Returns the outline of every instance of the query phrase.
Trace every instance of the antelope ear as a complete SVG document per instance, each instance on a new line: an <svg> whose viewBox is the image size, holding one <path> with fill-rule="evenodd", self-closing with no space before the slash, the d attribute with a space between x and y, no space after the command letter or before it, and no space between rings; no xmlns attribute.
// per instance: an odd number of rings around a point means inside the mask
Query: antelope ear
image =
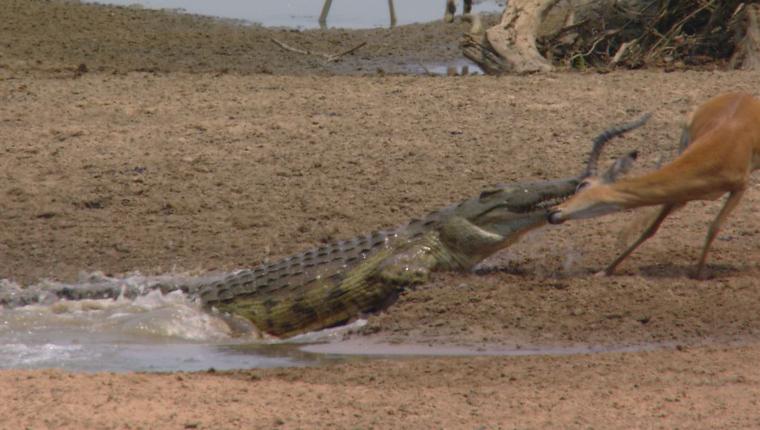
<svg viewBox="0 0 760 430"><path fill-rule="evenodd" d="M617 159L613 164L602 176L602 183L608 183L615 182L619 177L631 170L638 155L638 151L632 151L627 154Z"/></svg>
<svg viewBox="0 0 760 430"><path fill-rule="evenodd" d="M586 178L579 183L576 188L575 193L577 193L590 186L594 181L590 178Z"/></svg>

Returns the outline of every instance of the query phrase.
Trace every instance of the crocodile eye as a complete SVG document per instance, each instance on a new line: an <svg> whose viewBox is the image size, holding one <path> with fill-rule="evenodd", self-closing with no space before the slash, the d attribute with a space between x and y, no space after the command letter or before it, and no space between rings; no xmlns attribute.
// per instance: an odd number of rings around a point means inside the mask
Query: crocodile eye
<svg viewBox="0 0 760 430"><path fill-rule="evenodd" d="M498 189L495 189L491 190L486 190L482 192L479 196L479 201L486 199L495 195L502 191L503 190Z"/></svg>

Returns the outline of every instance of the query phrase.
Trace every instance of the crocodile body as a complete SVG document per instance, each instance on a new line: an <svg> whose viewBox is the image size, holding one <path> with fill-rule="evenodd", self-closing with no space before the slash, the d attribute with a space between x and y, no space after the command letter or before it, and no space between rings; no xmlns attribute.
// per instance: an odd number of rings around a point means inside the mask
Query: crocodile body
<svg viewBox="0 0 760 430"><path fill-rule="evenodd" d="M274 263L243 270L206 284L182 285L157 284L152 287L166 292L179 289L199 298L206 308L249 320L258 330L275 336L284 337L337 325L364 313L381 310L404 288L426 282L433 270L469 270L486 258L517 241L522 235L547 223L546 210L574 193L579 183L593 172L601 149L606 141L644 124L649 116L645 116L637 121L609 129L595 139L587 170L577 177L500 185L477 196L433 212L402 227L378 231L333 243L288 257ZM104 285L82 289L60 286L46 294L68 299L102 298L137 295L145 292ZM37 291L22 291L9 295L0 294L0 305L18 306L43 300ZM627 163L617 162L613 168L618 170ZM634 153L618 161L636 158Z"/></svg>
<svg viewBox="0 0 760 430"><path fill-rule="evenodd" d="M518 183L501 186L475 197L433 212L402 227L378 231L333 243L288 257L277 262L239 271L208 283L189 283L157 282L148 287L88 279L81 285L54 284L17 289L0 288L0 306L14 307L37 303L49 303L58 299L72 300L101 299L123 297L132 298L158 288L164 293L179 290L199 298L205 307L249 320L259 331L282 337L336 325L362 314L378 310L388 305L402 288L427 282L430 272L437 270L468 270L487 257L517 241L522 234L546 223L545 209L574 193L580 178L569 178L564 180Z"/></svg>
<svg viewBox="0 0 760 430"><path fill-rule="evenodd" d="M248 319L259 329L271 334L285 337L338 324L363 313L381 309L404 287L426 282L432 270L468 270L489 256L515 242L522 234L546 223L545 209L573 193L579 182L578 177L564 180L510 184L483 193L479 196L434 212L401 228L378 231L297 254L275 263L236 273L200 289L198 293L203 303L219 310Z"/></svg>

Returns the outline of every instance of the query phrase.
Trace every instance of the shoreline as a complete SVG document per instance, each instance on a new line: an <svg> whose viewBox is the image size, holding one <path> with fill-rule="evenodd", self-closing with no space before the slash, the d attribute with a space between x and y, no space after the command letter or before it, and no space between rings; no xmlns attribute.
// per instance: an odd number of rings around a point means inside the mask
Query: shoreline
<svg viewBox="0 0 760 430"><path fill-rule="evenodd" d="M699 102L727 90L755 91L760 74L753 72L684 71L671 73L649 70L492 77L398 76L391 66L458 58L460 27L434 23L387 30L286 32L242 27L144 10L107 8L55 1L3 0L8 19L0 32L0 133L5 141L0 156L0 277L27 285L45 278L72 282L82 273L204 274L246 268L330 241L404 223L422 214L479 193L495 183L565 177L580 170L595 134L653 109L654 116L646 126L611 144L601 161L638 149L637 175L676 153L682 119ZM48 370L0 370L0 428L167 428L190 429L259 428L669 428L758 428L760 372L755 364L760 353L760 290L757 286L760 189L757 178L712 247L708 268L712 279L702 282L688 278L719 202L695 202L670 217L659 233L628 259L614 278L593 276L616 252L635 212L542 228L485 262L484 270L473 273L436 273L430 283L403 292L392 307L372 316L348 340L378 339L396 345L422 344L434 347L551 344L674 344L676 349L553 356L372 359L317 367L226 372L85 374ZM368 42L360 51L333 64L275 48L272 38L330 53ZM717 339L746 339L747 345L710 344Z"/></svg>

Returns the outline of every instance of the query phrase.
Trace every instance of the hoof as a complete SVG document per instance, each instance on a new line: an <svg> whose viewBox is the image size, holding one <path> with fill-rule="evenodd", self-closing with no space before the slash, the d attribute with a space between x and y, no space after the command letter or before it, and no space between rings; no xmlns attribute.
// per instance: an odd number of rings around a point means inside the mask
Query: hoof
<svg viewBox="0 0 760 430"><path fill-rule="evenodd" d="M613 276L616 266L617 265L610 267L608 267L603 270L596 273L595 272L595 277L606 277Z"/></svg>
<svg viewBox="0 0 760 430"><path fill-rule="evenodd" d="M707 280L714 278L714 276L710 274L705 272L704 270L699 270L701 271L696 271L689 274L689 278L696 280L704 281Z"/></svg>

